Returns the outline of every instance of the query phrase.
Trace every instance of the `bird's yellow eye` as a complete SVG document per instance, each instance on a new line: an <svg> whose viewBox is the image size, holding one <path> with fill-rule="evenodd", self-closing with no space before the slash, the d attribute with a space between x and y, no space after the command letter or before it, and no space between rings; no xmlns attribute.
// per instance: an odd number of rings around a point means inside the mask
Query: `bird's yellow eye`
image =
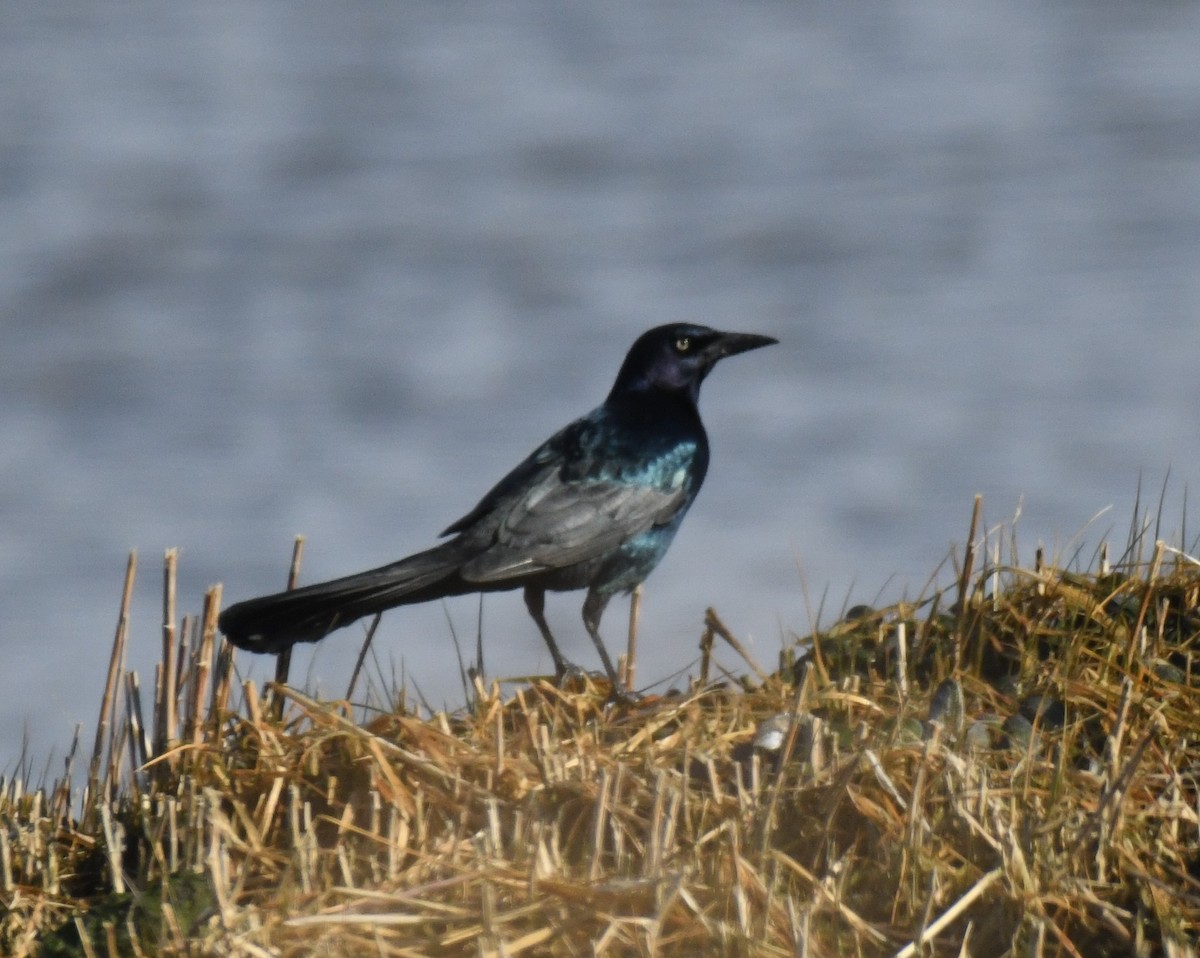
<svg viewBox="0 0 1200 958"><path fill-rule="evenodd" d="M682 353L688 352L691 346L690 339L686 337L681 337L676 340L675 345L677 352Z"/></svg>

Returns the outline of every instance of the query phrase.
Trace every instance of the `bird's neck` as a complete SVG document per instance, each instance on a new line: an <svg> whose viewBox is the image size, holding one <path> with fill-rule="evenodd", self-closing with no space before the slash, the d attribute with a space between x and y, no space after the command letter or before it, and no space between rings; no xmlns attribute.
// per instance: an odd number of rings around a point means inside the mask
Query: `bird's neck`
<svg viewBox="0 0 1200 958"><path fill-rule="evenodd" d="M618 377L607 398L606 403L634 402L657 406L667 409L690 406L693 411L697 410L700 385L699 380L693 380L681 385L665 384L661 381L645 377L628 377L623 375Z"/></svg>
<svg viewBox="0 0 1200 958"><path fill-rule="evenodd" d="M694 434L701 438L704 432L693 390L663 389L650 386L637 389L614 390L605 401L604 407L612 418L639 430L650 430L661 429L674 434Z"/></svg>

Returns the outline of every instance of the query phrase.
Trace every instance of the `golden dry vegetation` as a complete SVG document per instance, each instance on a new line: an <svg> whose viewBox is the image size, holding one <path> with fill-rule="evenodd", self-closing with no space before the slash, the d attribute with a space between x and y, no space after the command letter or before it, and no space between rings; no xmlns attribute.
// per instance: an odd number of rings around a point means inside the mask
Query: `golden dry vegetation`
<svg viewBox="0 0 1200 958"><path fill-rule="evenodd" d="M1087 572L1008 563L974 524L951 586L883 609L859 608L795 640L768 669L755 662L713 612L705 619L699 671L683 690L613 703L602 683L534 681L506 691L476 680L472 703L452 715L321 702L287 687L238 684L232 655L215 634L217 589L197 619L176 623L173 554L164 575L163 659L148 703L122 665L129 629L126 594L90 767L35 787L11 776L0 791L0 952L13 955L648 956L1181 956L1195 954L1200 918L1200 564L1160 543L1111 565L1101 553Z"/></svg>

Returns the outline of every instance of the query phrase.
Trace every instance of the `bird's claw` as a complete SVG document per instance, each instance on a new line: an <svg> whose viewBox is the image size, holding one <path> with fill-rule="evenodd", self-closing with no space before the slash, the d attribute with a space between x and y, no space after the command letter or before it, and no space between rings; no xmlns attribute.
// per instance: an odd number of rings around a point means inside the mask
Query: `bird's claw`
<svg viewBox="0 0 1200 958"><path fill-rule="evenodd" d="M600 671L590 671L569 661L563 661L556 669L555 684L561 689L585 689L589 686L597 686L609 680L610 690L607 700L623 705L634 705L643 701L643 696L635 691L626 688L623 683Z"/></svg>
<svg viewBox="0 0 1200 958"><path fill-rule="evenodd" d="M622 684L618 685L613 685L610 692L609 700L617 704L629 707L639 705L645 701L645 696L635 690L629 689Z"/></svg>
<svg viewBox="0 0 1200 958"><path fill-rule="evenodd" d="M586 669L568 661L563 661L557 664L555 672L556 684L561 687L571 684L585 684L592 675Z"/></svg>

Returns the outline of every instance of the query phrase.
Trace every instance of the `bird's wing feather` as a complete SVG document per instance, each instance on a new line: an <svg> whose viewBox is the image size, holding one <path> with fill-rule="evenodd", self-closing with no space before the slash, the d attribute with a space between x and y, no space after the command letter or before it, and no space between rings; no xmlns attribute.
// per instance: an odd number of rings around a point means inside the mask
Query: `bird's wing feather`
<svg viewBox="0 0 1200 958"><path fill-rule="evenodd" d="M556 470L549 470L506 509L496 529L494 542L460 569L464 580L481 584L527 573L562 568L602 556L651 527L667 522L688 499L683 482L664 489L653 485L606 479L583 479L563 482Z"/></svg>

